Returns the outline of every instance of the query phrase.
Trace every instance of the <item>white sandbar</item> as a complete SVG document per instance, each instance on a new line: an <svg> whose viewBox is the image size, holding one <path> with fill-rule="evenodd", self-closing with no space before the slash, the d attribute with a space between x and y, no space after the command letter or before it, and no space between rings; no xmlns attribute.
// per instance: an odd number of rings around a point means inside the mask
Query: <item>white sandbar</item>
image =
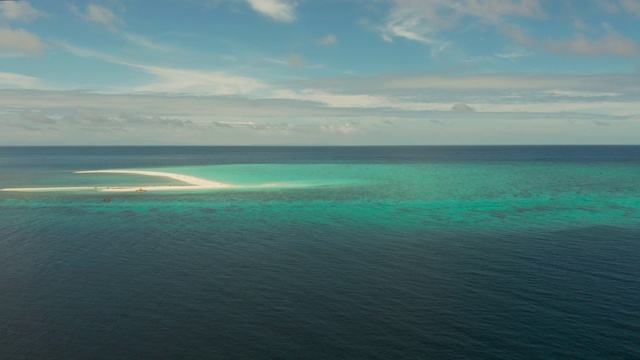
<svg viewBox="0 0 640 360"><path fill-rule="evenodd" d="M111 192L136 192L178 190L193 190L216 189L231 188L235 186L219 182L215 182L200 178L181 174L151 171L125 170L95 170L93 171L77 171L78 174L97 173L107 173L130 174L162 177L169 178L183 182L190 185L178 185L174 186L170 185L152 186L121 187L115 186L106 187L102 186L88 187L52 187L30 188L10 188L0 189L0 191L19 191L26 192L49 191L89 190Z"/></svg>
<svg viewBox="0 0 640 360"><path fill-rule="evenodd" d="M63 191L86 190L90 190L99 189L101 188L89 187L39 187L37 188L6 188L0 189L0 191L24 192L36 192L57 191Z"/></svg>

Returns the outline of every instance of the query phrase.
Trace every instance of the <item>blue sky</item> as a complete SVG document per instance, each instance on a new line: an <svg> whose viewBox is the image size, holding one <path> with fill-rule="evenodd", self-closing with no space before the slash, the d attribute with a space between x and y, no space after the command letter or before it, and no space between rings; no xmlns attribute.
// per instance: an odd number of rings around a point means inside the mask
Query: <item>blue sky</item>
<svg viewBox="0 0 640 360"><path fill-rule="evenodd" d="M575 144L640 144L640 0L183 0L23 1L0 1L0 145L212 145Z"/></svg>

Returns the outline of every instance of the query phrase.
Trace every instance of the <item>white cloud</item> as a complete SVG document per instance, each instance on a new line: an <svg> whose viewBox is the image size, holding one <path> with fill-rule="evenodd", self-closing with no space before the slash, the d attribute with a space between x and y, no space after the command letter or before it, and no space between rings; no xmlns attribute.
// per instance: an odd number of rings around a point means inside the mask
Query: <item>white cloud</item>
<svg viewBox="0 0 640 360"><path fill-rule="evenodd" d="M527 48L545 49L554 53L596 57L609 55L613 56L632 57L640 54L640 46L633 36L629 37L616 32L611 25L604 23L603 28L605 32L602 36L593 35L594 31L579 19L574 21L573 25L580 33L572 38L561 40L540 40L526 33L516 20L523 19L546 19L548 15L543 9L540 0L390 0L393 5L384 25L379 28L383 39L390 42L397 38L401 38L422 43L434 47L447 43L447 37L464 26L464 31L480 26L490 26ZM640 0L628 0L606 1L602 0L596 3L603 11L612 14L618 14L623 11L640 16ZM497 54L496 57L511 58L529 55L523 53Z"/></svg>
<svg viewBox="0 0 640 360"><path fill-rule="evenodd" d="M158 77L158 81L153 83L135 87L131 90L141 92L182 93L212 95L250 95L267 87L262 81L249 77L233 75L222 71L203 71L168 68L132 64L131 66L139 68Z"/></svg>
<svg viewBox="0 0 640 360"><path fill-rule="evenodd" d="M423 119L425 115L442 119L456 118L456 112L451 111L451 103L438 105L439 110L419 111L396 109L386 109L382 114L378 105L361 103L360 107L354 106L355 99L346 97L340 102L334 99L336 107L320 106L303 97L298 101L289 99L295 96L283 96L269 100L250 99L246 97L210 96L176 96L172 94L104 94L73 91L36 91L0 90L0 106L4 109L14 108L35 110L40 109L62 112L81 108L99 113L135 113L150 116L191 116L209 119L213 116L225 118L232 117L238 122L254 122L258 118L275 118L279 119L308 117L321 118L337 116L351 118L367 116L375 118L393 116L407 118L413 117ZM491 104L487 103L468 103L467 105L476 109L474 117L485 119L501 116L505 119L517 120L523 117L536 118L562 117L615 119L622 120L640 114L640 106L637 102L599 101L593 99L555 102L551 98L548 102ZM596 109L614 111L618 113L597 112Z"/></svg>
<svg viewBox="0 0 640 360"><path fill-rule="evenodd" d="M337 94L319 90L314 90L310 89L297 92L290 90L277 90L272 93L271 98L278 99L287 99L316 102L330 107L343 108L360 108L383 107L390 102L382 97L363 94Z"/></svg>
<svg viewBox="0 0 640 360"><path fill-rule="evenodd" d="M20 114L20 118L21 118L29 122L36 124L55 124L56 122L54 119L41 113L42 112L32 111L26 111Z"/></svg>
<svg viewBox="0 0 640 360"><path fill-rule="evenodd" d="M442 103L430 101L414 101L400 97L391 95L387 96L374 95L365 93L355 94L348 94L315 89L305 89L297 91L286 89L274 90L268 97L272 99L280 99L295 100L307 102L316 103L328 108L372 109L381 109L405 111L409 112L426 111L445 111L450 109L450 103Z"/></svg>
<svg viewBox="0 0 640 360"><path fill-rule="evenodd" d="M323 45L333 45L337 44L338 40L335 34L329 34L328 35L318 40L318 44Z"/></svg>
<svg viewBox="0 0 640 360"><path fill-rule="evenodd" d="M85 18L89 21L99 23L105 25L109 25L114 23L117 21L117 17L110 10L105 7L97 5L89 5L87 9L87 13Z"/></svg>
<svg viewBox="0 0 640 360"><path fill-rule="evenodd" d="M427 19L427 17L417 14L406 8L397 8L390 16L387 22L381 29L383 39L389 42L392 42L394 37L415 41L432 46L438 42L432 38L435 31Z"/></svg>
<svg viewBox="0 0 640 360"><path fill-rule="evenodd" d="M0 87L7 88L17 88L30 89L37 88L41 86L40 80L36 78L28 76L18 74L10 73L6 73L0 72Z"/></svg>
<svg viewBox="0 0 640 360"><path fill-rule="evenodd" d="M492 24L504 31L503 19L511 17L532 18L542 18L546 16L537 0L493 0L489 1L469 0L392 0L393 6L385 25L380 28L383 38L388 41L392 41L394 37L402 38L423 43L429 45L438 45L443 42L437 38L441 32L454 29L461 24L467 25L470 20L476 20L482 23Z"/></svg>
<svg viewBox="0 0 640 360"><path fill-rule="evenodd" d="M624 8L633 13L637 16L640 16L640 0L622 0L622 4Z"/></svg>
<svg viewBox="0 0 640 360"><path fill-rule="evenodd" d="M579 91L557 90L550 90L546 92L552 95L556 96L573 97L611 97L620 96L620 93L612 92L603 92L583 91Z"/></svg>
<svg viewBox="0 0 640 360"><path fill-rule="evenodd" d="M98 5L88 5L85 12L74 5L70 5L71 12L82 19L87 22L96 24L102 26L108 30L119 35L128 42L136 46L145 48L145 49L159 52L170 53L179 51L176 47L156 42L152 40L148 37L137 34L126 32L118 29L118 25L123 24L124 20L122 19L109 9L106 7Z"/></svg>
<svg viewBox="0 0 640 360"><path fill-rule="evenodd" d="M86 58L92 58L141 70L156 77L158 81L124 90L126 91L164 93L182 93L208 95L249 95L260 90L267 88L267 84L257 79L249 77L235 75L222 71L209 71L161 67L136 63L119 59L111 55L87 49L75 47L64 43L59 43L63 48L74 55Z"/></svg>
<svg viewBox="0 0 640 360"><path fill-rule="evenodd" d="M528 57L533 55L533 53L528 51L523 50L519 49L521 50L517 50L506 53L501 53L495 54L495 58L496 57L504 59L517 59L525 57Z"/></svg>
<svg viewBox="0 0 640 360"><path fill-rule="evenodd" d="M0 49L4 49L18 52L22 54L34 56L39 55L46 47L37 35L30 33L23 29L14 30L9 28L0 29Z"/></svg>
<svg viewBox="0 0 640 360"><path fill-rule="evenodd" d="M544 121L544 129L574 121L575 125L560 134L573 134L572 129L583 124L593 126L595 120L608 122L617 132L604 141L637 141L631 134L637 134L640 127L640 107L635 96L614 96L582 98L584 94L546 93L536 98L527 98L528 94L541 92L537 88L548 89L555 75L541 78L535 89L507 102L495 98L490 90L484 99L477 97L478 91L466 96L464 91L433 91L448 97L449 102L429 103L431 96L406 98L396 92L389 92L384 95L372 95L381 88L367 78L363 86L370 91L359 94L348 93L339 86L325 86L326 90L281 90L269 99L239 95L229 96L124 93L120 94L105 94L75 91L0 90L0 108L8 122L0 123L0 141L15 143L27 139L28 129L21 134L16 119L27 111L34 111L53 120L64 136L58 143L65 143L81 138L94 143L172 143L179 132L185 135L178 141L185 144L214 143L222 144L291 143L332 143L341 139L359 139L368 144L392 143L401 144L409 140L426 141L416 135L433 134L429 141L475 143L487 128L504 131L514 128L527 136L539 130L537 125ZM621 84L620 77L602 76L561 77L554 84L568 83L574 88L593 89L595 84L602 84L602 89ZM471 113L452 112L452 98L478 111ZM447 133L435 134L433 124L448 124ZM382 131L375 125L389 120L395 125ZM107 131L118 132L117 138L104 135ZM628 86L635 86L637 79L628 79ZM516 134L503 141L522 139ZM553 141L541 134L539 141ZM363 81L357 78L345 80L351 82ZM492 82L489 74L483 82ZM85 135L88 130L97 135ZM47 118L40 117L44 124ZM486 141L496 143L496 139Z"/></svg>
<svg viewBox="0 0 640 360"><path fill-rule="evenodd" d="M312 101L329 107L379 109L387 111L401 111L407 113L425 111L451 111L453 101L463 103L477 110L476 115L482 113L538 114L543 113L549 114L577 112L583 114L593 114L627 116L640 113L640 104L636 101L640 94L640 89L637 85L638 77L630 74L618 75L549 75L527 74L493 74L456 76L446 75L422 75L416 74L412 76L395 76L363 78L311 80L296 83L296 86L307 89L296 91L282 91L278 94L283 98ZM598 89L597 93L592 89Z"/></svg>
<svg viewBox="0 0 640 360"><path fill-rule="evenodd" d="M0 3L0 17L12 21L30 21L40 16L44 16L44 13L34 8L30 5L28 1L4 1Z"/></svg>
<svg viewBox="0 0 640 360"><path fill-rule="evenodd" d="M320 69L325 66L321 64L312 64L308 62L306 58L299 54L290 54L284 59L266 57L262 57L262 60L266 61L266 62L283 66L300 68L315 69Z"/></svg>
<svg viewBox="0 0 640 360"><path fill-rule="evenodd" d="M516 27L505 24L502 24L500 27L501 31L507 36L512 38L519 44L526 47L531 47L537 43L536 39L528 35L520 29Z"/></svg>
<svg viewBox="0 0 640 360"><path fill-rule="evenodd" d="M116 25L122 22L122 20L106 7L99 5L87 5L86 11L83 11L74 5L70 5L70 10L76 15L88 22L97 24L103 26L111 31L116 31Z"/></svg>
<svg viewBox="0 0 640 360"><path fill-rule="evenodd" d="M294 12L295 6L293 2L285 0L246 0L253 9L258 12L277 21L284 22L291 22L295 21L296 17Z"/></svg>
<svg viewBox="0 0 640 360"><path fill-rule="evenodd" d="M236 121L232 122L228 121L216 121L215 124L221 126L226 126L230 127L235 126L255 126L256 124L255 122L251 121Z"/></svg>
<svg viewBox="0 0 640 360"><path fill-rule="evenodd" d="M135 34L125 32L121 32L122 37L126 40L135 45L143 47L150 50L169 53L178 51L177 49L171 46L157 43L153 41L146 37Z"/></svg>
<svg viewBox="0 0 640 360"><path fill-rule="evenodd" d="M27 110L41 109L49 112L58 114L73 111L77 108L91 109L96 112L118 114L124 113L137 114L148 116L186 116L211 120L213 116L219 119L246 119L237 121L253 121L257 119L276 118L280 120L287 118L342 116L358 115L363 110L349 109L336 109L325 107L320 107L313 103L280 99L253 99L246 96L229 96L183 95L151 93L127 93L111 94L76 91L45 91L0 89L0 109L6 110L11 108Z"/></svg>
<svg viewBox="0 0 640 360"><path fill-rule="evenodd" d="M163 67L123 60L111 55L61 44L62 48L79 56L93 58L137 69L149 76L148 81L117 90L126 94L139 93L124 105L118 106L110 102L114 97L101 97L98 106L126 111L138 110L173 116L194 113L205 116L238 116L238 121L253 121L250 117L263 116L283 120L302 115L334 116L338 114L357 117L365 115L384 116L391 114L400 117L412 117L426 119L460 118L464 115L453 110L476 110L472 117L491 121L492 114L499 114L506 118L510 116L515 120L525 116L539 118L545 114L562 118L579 112L580 116L629 116L640 113L638 78L634 74L580 76L574 75L502 74L464 75L412 75L358 78L334 78L299 80L272 84L257 78L242 76L221 70L184 69ZM142 96L140 92L154 93ZM203 98L196 101L192 95ZM95 102L87 98L84 103ZM117 102L124 102L124 95Z"/></svg>
<svg viewBox="0 0 640 360"><path fill-rule="evenodd" d="M421 89L442 91L443 90L466 90L475 92L494 91L519 91L560 89L581 90L591 91L595 88L616 88L622 91L628 91L634 88L638 91L636 83L638 79L632 76L620 75L599 76L545 75L521 74L481 74L477 75L456 76L436 75L408 76L398 76L382 80L381 88L393 90L417 90ZM379 86L369 84L366 86Z"/></svg>
<svg viewBox="0 0 640 360"><path fill-rule="evenodd" d="M125 22L109 9L103 6L97 5L88 5L85 12L74 5L70 5L70 9L72 13L86 21L92 23L97 24L104 27L110 31L116 33L130 43L137 46L143 47L149 50L168 53L178 51L175 47L155 42L147 37L119 30L116 26Z"/></svg>
<svg viewBox="0 0 640 360"><path fill-rule="evenodd" d="M364 134L367 132L357 127L352 123L347 122L345 123L322 125L319 127L321 131L330 133L334 133L347 135Z"/></svg>
<svg viewBox="0 0 640 360"><path fill-rule="evenodd" d="M486 21L495 22L501 21L505 17L513 17L540 18L545 16L538 0L522 0L518 1L510 0L494 0L488 1L467 0L463 1L451 1L458 10L469 15L478 17Z"/></svg>
<svg viewBox="0 0 640 360"><path fill-rule="evenodd" d="M580 34L573 39L548 41L546 45L550 51L560 54L581 55L594 57L610 55L626 57L633 57L640 54L640 46L632 39L628 38L616 33L610 33L602 38L594 40L588 39L584 35Z"/></svg>
<svg viewBox="0 0 640 360"><path fill-rule="evenodd" d="M92 58L108 62L130 66L127 62L121 60L111 55L88 49L77 47L61 42L56 44L60 46L70 53L77 56L87 58Z"/></svg>

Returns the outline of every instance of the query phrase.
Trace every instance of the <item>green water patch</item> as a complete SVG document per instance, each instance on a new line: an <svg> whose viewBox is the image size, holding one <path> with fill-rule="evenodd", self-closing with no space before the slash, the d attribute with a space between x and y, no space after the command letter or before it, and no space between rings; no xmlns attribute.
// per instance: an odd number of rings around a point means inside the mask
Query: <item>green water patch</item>
<svg viewBox="0 0 640 360"><path fill-rule="evenodd" d="M419 199L426 201L461 200L479 198L514 198L547 197L551 200L566 193L581 194L585 196L597 194L627 194L635 196L640 170L634 167L617 164L530 164L509 163L505 164L307 164L297 165L263 164L168 167L136 169L129 170L153 171L193 176L211 181L236 185L240 188L256 188L272 189L304 187L318 188L327 187L348 189L356 198L385 198L409 201ZM58 173L50 183L46 178L32 179L14 187L47 186L133 186L180 185L185 183L169 178L131 174L111 174L103 173L83 174L69 173L64 176Z"/></svg>
<svg viewBox="0 0 640 360"><path fill-rule="evenodd" d="M117 221L136 219L144 223L178 222L187 227L210 228L215 230L216 226L262 229L267 230L272 227L309 226L319 229L352 228L391 230L398 229L426 229L436 231L451 231L462 230L472 232L535 230L559 230L568 228L600 225L630 227L640 224L640 198L584 197L577 195L568 195L551 201L546 197L522 199L497 199L479 198L462 201L453 200L433 201L393 201L381 198L376 199L348 200L326 197L312 199L304 194L308 189L295 191L239 193L175 194L168 196L158 196L154 194L124 194L111 197L112 202L106 203L97 195L51 196L35 201L26 197L0 202L0 210L7 214L18 208L22 214L43 211L65 217L76 218L80 221L108 221L117 225Z"/></svg>
<svg viewBox="0 0 640 360"><path fill-rule="evenodd" d="M62 193L0 193L0 207L29 209L42 208L58 208L59 212L81 216L99 215L108 219L125 215L145 217L151 221L182 221L193 226L211 226L212 222L231 226L280 226L314 224L320 227L354 227L438 229L465 229L471 231L534 229L557 229L598 225L635 226L640 222L640 192L637 185L640 170L623 164L525 164L509 164L397 164L231 165L136 169L181 174L242 186L242 189L125 193L66 192ZM122 174L72 174L72 177L108 178L115 183L125 183L133 186L154 184L161 181L177 184L174 180L157 177ZM265 184L276 186L260 187ZM105 203L107 197L112 201Z"/></svg>

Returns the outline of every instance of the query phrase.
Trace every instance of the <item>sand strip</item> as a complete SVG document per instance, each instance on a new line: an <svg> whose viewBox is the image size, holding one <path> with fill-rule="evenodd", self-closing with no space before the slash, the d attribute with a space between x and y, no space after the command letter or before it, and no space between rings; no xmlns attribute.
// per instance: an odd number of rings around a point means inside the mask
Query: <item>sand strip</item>
<svg viewBox="0 0 640 360"><path fill-rule="evenodd" d="M89 187L39 187L37 188L6 188L0 189L0 191L24 192L36 192L57 191L63 191L86 190L93 190L101 188Z"/></svg>
<svg viewBox="0 0 640 360"><path fill-rule="evenodd" d="M74 172L79 174L96 173L109 173L130 174L150 176L165 177L184 182L193 186L188 188L196 187L215 188L225 188L234 187L231 185L219 182L215 182L192 176L180 174L163 172L130 170L96 170L94 171L80 171ZM174 188L173 186L156 186L159 188L169 187Z"/></svg>
<svg viewBox="0 0 640 360"><path fill-rule="evenodd" d="M156 191L179 190L221 189L234 187L233 185L217 182L215 182L200 178L181 174L151 171L125 170L96 170L92 171L80 171L74 172L79 174L102 173L132 174L139 175L163 177L169 178L183 182L190 185L178 185L174 186L170 185L152 186L121 187L115 186L106 187L102 186L90 187L53 187L31 188L10 188L0 189L0 191L19 191L26 192L51 191L91 190L109 192L137 192Z"/></svg>

